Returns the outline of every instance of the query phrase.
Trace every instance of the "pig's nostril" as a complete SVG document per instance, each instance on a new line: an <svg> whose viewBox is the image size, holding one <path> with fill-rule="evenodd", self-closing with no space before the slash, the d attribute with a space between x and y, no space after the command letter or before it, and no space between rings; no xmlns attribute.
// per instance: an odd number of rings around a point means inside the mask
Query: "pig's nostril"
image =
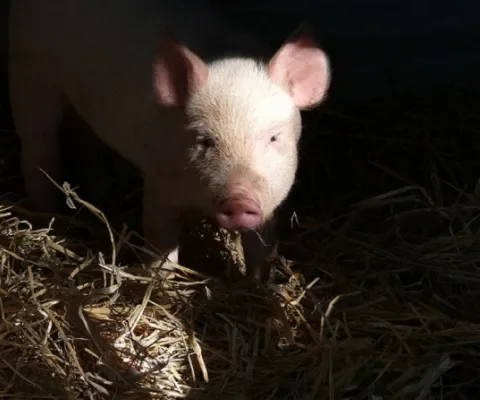
<svg viewBox="0 0 480 400"><path fill-rule="evenodd" d="M228 201L221 205L217 213L217 220L222 227L229 229L255 229L261 222L262 218L260 209L257 204L250 200Z"/></svg>

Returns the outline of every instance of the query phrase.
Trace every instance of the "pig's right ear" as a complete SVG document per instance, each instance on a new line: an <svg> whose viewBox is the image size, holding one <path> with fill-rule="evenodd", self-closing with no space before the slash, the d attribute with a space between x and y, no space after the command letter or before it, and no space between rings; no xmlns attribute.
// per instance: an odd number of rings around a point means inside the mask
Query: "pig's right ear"
<svg viewBox="0 0 480 400"><path fill-rule="evenodd" d="M153 69L154 87L157 99L162 106L171 107L183 106L192 92L202 86L206 81L208 74L208 66L196 55L178 42L171 29L168 28L163 31L158 44Z"/></svg>

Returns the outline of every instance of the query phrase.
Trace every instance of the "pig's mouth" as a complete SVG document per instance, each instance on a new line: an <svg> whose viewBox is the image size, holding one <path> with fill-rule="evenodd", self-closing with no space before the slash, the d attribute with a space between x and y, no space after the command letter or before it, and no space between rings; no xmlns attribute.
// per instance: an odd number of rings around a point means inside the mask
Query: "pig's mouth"
<svg viewBox="0 0 480 400"><path fill-rule="evenodd" d="M255 230L259 228L263 221L263 214L262 209L259 203L250 198L240 197L229 197L217 203L216 212L216 220L220 226L231 231L238 231Z"/></svg>

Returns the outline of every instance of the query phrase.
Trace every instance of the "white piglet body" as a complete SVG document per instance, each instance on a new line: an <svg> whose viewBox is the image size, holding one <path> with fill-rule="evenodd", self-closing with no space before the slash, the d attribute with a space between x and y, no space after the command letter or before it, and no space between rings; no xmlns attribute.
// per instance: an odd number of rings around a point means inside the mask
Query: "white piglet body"
<svg viewBox="0 0 480 400"><path fill-rule="evenodd" d="M294 181L297 165L297 145L301 131L300 110L312 107L321 101L329 85L328 59L309 36L293 36L269 59L260 62L259 55L268 56L268 49L209 10L207 5L199 2L148 0L51 0L44 2L33 0L15 0L10 11L10 87L13 116L22 145L22 167L28 193L39 209L47 210L55 206L56 190L40 172L39 166L55 180L58 176L59 126L66 107L72 107L104 142L140 169L144 177L143 220L145 236L161 255L176 253L183 215L193 212L215 218L220 225L228 229L249 232L259 230L271 220L274 212L287 196Z"/></svg>

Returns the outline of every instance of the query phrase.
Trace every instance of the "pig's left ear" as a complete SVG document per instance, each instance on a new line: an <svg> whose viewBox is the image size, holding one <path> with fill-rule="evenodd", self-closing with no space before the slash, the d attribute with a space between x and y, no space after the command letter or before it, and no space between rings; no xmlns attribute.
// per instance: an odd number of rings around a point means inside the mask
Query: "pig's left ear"
<svg viewBox="0 0 480 400"><path fill-rule="evenodd" d="M273 81L287 90L291 96L296 106L301 109L307 109L313 107L321 102L325 95L330 83L330 74L329 61L327 56L318 46L315 42L311 34L311 29L310 25L306 23L302 23L299 27L271 58L268 65L268 72L270 77Z"/></svg>

